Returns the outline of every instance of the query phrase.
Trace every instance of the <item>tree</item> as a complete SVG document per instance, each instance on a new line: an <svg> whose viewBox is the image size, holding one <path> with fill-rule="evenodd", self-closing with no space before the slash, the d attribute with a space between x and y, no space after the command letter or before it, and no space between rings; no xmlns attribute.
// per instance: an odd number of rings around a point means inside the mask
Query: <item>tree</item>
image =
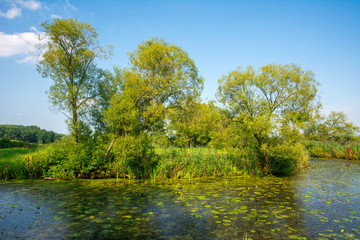
<svg viewBox="0 0 360 240"><path fill-rule="evenodd" d="M91 124L95 129L95 133L102 135L110 132L109 127L107 123L104 118L104 111L108 109L110 104L110 100L112 99L115 94L121 95L123 88L124 83L123 76L123 69L119 67L113 66L113 72L107 71L105 72L103 81L99 81L98 84L99 93L93 103L90 107L89 111L90 115L90 120Z"/></svg>
<svg viewBox="0 0 360 240"><path fill-rule="evenodd" d="M103 77L103 72L96 67L95 58L107 58L111 53L111 47L107 50L99 46L98 39L98 35L94 27L87 23L80 23L75 19L55 19L52 23L46 22L41 24L44 33L44 37L47 41L39 47L44 51L42 59L37 66L38 72L45 78L51 78L54 82L49 91L49 98L54 107L64 111L70 113L70 119L69 126L72 131L72 135L76 144L78 142L79 130L79 124L86 108L97 95L96 83Z"/></svg>
<svg viewBox="0 0 360 240"><path fill-rule="evenodd" d="M208 104L197 101L191 101L186 103L183 107L175 109L169 114L169 118L170 122L168 129L169 133L178 145L191 147L199 145L204 146L210 142L212 138L211 134L212 134L216 126L220 124L221 118L220 114L217 110L213 103Z"/></svg>
<svg viewBox="0 0 360 240"><path fill-rule="evenodd" d="M350 141L358 140L359 131L360 133L360 128L354 125L353 123L349 122L347 116L342 112L336 112L332 111L326 118L320 115L314 116L310 124L306 126L305 131L305 136L310 139L321 141L333 141L338 142L344 144Z"/></svg>
<svg viewBox="0 0 360 240"><path fill-rule="evenodd" d="M189 58L188 54L179 47L175 46L157 38L152 38L137 46L136 50L129 54L130 58L130 64L129 68L124 70L123 75L123 85L121 91L117 92L110 101L108 109L104 112L105 118L111 130L114 135L114 139L111 143L105 157L106 157L111 149L116 137L128 134L139 134L143 132L151 133L163 127L166 113L171 109L181 106L186 99L194 99L200 96L203 85L203 80L199 75L193 60Z"/></svg>
<svg viewBox="0 0 360 240"><path fill-rule="evenodd" d="M226 106L234 117L234 121L240 122L243 129L243 133L247 134L253 138L254 146L253 150L257 152L259 157L260 169L263 171L269 168L270 163L266 148L273 144L282 140L286 142L293 141L293 137L297 135L297 127L307 119L316 102L317 87L318 83L315 81L313 72L308 71L304 71L299 67L293 64L287 65L279 65L272 64L262 67L256 72L251 66L243 70L239 68L220 79L218 93L219 100Z"/></svg>

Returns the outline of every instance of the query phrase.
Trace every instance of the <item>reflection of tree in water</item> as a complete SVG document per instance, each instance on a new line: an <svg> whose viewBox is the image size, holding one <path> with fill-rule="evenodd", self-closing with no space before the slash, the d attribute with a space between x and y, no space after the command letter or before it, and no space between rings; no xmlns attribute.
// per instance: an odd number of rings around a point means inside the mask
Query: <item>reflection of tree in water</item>
<svg viewBox="0 0 360 240"><path fill-rule="evenodd" d="M285 198L290 200L283 205L287 207L291 206L292 192L288 190L265 181L261 182L241 178L235 179L219 179L215 181L183 181L176 184L152 185L130 184L120 184L115 181L74 181L42 184L37 187L27 188L23 193L29 201L41 205L42 216L47 216L47 227L32 233L41 233L45 236L79 237L89 239L121 238L125 239L144 238L169 238L184 237L196 239L207 238L238 238L246 235L255 237L270 236L280 236L270 231L276 227L282 228L286 225L295 229L298 227L285 219L276 223L273 214ZM263 221L270 221L270 225ZM91 186L94 182L99 184ZM267 213L268 217L263 218ZM52 235L47 235L50 231Z"/></svg>
<svg viewBox="0 0 360 240"><path fill-rule="evenodd" d="M190 188L183 187L183 197L182 201L191 205L190 209L197 205L196 213L203 216L200 218L196 218L197 231L206 236L220 238L240 238L246 236L250 236L256 239L269 237L278 239L282 237L288 238L289 235L305 235L302 232L302 224L298 220L298 210L296 204L293 200L295 198L293 189L291 184L287 183L286 179L272 178L234 178L230 179L222 179L209 183L194 185Z"/></svg>
<svg viewBox="0 0 360 240"><path fill-rule="evenodd" d="M0 194L7 197L0 198L0 238L9 239L17 237L24 238L40 237L45 238L116 239L165 239L169 238L208 239L230 239L248 237L255 239L278 239L323 237L320 233L325 233L329 229L340 232L339 226L343 226L345 233L357 236L360 232L351 232L360 225L358 214L360 181L358 173L360 162L345 169L345 165L340 166L346 174L340 175L336 169L330 171L328 165L324 166L328 175L316 168L310 169L292 178L261 177L245 177L212 179L178 180L154 184L123 180L81 180L54 182L29 181L13 184L7 183L0 185ZM344 235L333 235L332 238L344 238ZM8 233L17 227L14 234ZM330 181L334 174L336 181ZM343 195L336 196L339 192Z"/></svg>

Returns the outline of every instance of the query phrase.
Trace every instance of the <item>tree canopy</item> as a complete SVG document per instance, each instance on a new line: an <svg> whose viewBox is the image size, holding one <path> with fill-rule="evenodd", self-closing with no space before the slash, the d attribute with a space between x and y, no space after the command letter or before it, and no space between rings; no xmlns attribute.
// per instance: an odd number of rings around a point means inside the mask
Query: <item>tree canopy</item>
<svg viewBox="0 0 360 240"><path fill-rule="evenodd" d="M243 132L251 135L255 141L255 149L260 155L259 160L263 170L270 164L264 149L270 144L269 139L276 136L280 137L286 141L291 141L291 134L297 132L295 127L308 118L312 108L316 105L317 83L312 72L303 70L295 64L283 65L270 64L262 67L256 72L251 66L244 69L239 68L229 73L219 80L219 86L218 95L220 102L230 110L235 120L241 122L241 126L244 130Z"/></svg>
<svg viewBox="0 0 360 240"><path fill-rule="evenodd" d="M99 46L98 35L94 27L87 23L81 23L74 19L55 19L52 23L46 22L41 24L44 33L44 37L47 41L39 47L44 51L42 59L37 66L37 70L43 77L52 79L54 82L49 91L49 99L54 107L70 114L69 126L72 131L75 143L78 142L80 120L87 107L98 94L97 81L102 78L103 72L96 67L95 59L109 56L111 52Z"/></svg>
<svg viewBox="0 0 360 240"><path fill-rule="evenodd" d="M161 127L165 118L165 114L169 109L179 107L187 99L199 97L202 89L203 80L199 75L194 63L188 56L187 53L180 48L165 42L160 39L154 38L146 41L139 45L134 52L130 53L130 67L124 70L123 77L123 85L120 91L115 94L111 100L109 108L105 112L106 118L114 133L118 133L123 132L124 127L131 128L130 125L141 127L142 130L153 131L155 127Z"/></svg>
<svg viewBox="0 0 360 240"><path fill-rule="evenodd" d="M30 143L39 143L43 144L52 143L56 140L60 140L60 138L64 135L56 133L52 131L47 131L36 126L32 126L12 125L0 125L0 138L2 138L6 137L12 140L17 140Z"/></svg>

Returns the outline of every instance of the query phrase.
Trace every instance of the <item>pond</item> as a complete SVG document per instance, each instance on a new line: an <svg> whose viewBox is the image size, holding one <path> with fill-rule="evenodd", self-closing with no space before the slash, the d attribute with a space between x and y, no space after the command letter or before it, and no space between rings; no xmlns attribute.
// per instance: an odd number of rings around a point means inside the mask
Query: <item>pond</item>
<svg viewBox="0 0 360 240"><path fill-rule="evenodd" d="M53 181L35 180L0 182L0 239L30 238L37 239L247 239L360 239L360 163L342 160L310 160L311 167L293 177L279 178L271 176L263 177L246 176L227 178L214 178L183 180L168 180L161 182L142 182L124 179Z"/></svg>

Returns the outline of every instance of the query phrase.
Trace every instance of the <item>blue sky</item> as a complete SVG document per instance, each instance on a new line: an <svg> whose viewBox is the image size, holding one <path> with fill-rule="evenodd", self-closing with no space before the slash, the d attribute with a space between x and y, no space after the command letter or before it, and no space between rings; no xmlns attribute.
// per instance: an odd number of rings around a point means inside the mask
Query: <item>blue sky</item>
<svg viewBox="0 0 360 240"><path fill-rule="evenodd" d="M99 62L99 66L111 70L113 65L126 67L128 63L127 53L133 51L140 42L152 37L159 37L180 47L187 52L194 61L205 81L205 85L202 97L205 101L214 99L218 84L218 79L238 66L252 66L256 68L271 63L281 64L296 63L304 69L313 71L320 85L319 90L324 113L327 114L331 111L343 111L354 124L360 125L360 1L208 1L108 1L62 0L50 1L28 0L0 0L0 124L13 124L32 125L62 133L67 133L64 114L51 111L46 92L52 83L50 79L42 79L36 70L35 59L27 54L37 42L36 38L40 23L57 17L66 18L77 18L82 22L89 22L98 30L101 45L106 46L110 44L114 46L114 56L109 60Z"/></svg>

